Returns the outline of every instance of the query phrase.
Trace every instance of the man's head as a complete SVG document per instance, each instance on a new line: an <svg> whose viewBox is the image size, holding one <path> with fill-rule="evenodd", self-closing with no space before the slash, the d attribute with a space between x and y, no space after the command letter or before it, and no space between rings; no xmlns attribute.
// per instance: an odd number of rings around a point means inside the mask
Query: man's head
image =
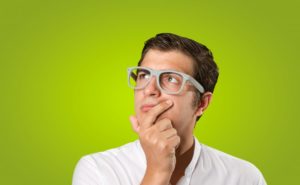
<svg viewBox="0 0 300 185"><path fill-rule="evenodd" d="M171 120L179 135L183 135L186 133L191 133L194 127L195 122L197 121L209 104L218 76L218 69L213 59L212 53L203 45L196 42L190 39L168 33L159 34L147 41L142 51L142 56L137 66L145 67L156 70L173 70L184 73L196 79L204 88L204 93L200 93L191 83L186 83L180 94L169 94L161 91L154 77L150 81L148 85L143 89L135 90L135 110L138 119L143 117L151 107L168 99L172 100L173 106L167 111L160 115L159 119L167 118Z"/></svg>
<svg viewBox="0 0 300 185"><path fill-rule="evenodd" d="M204 86L205 91L213 93L219 74L217 65L214 61L212 53L206 46L199 43L191 39L183 37L170 33L162 33L155 36L155 37L151 38L145 42L144 49L143 47L141 58L138 63L138 66L142 66L141 65L145 56L150 49L153 49L161 51L178 51L192 58L193 62L193 71L192 75L198 82Z"/></svg>

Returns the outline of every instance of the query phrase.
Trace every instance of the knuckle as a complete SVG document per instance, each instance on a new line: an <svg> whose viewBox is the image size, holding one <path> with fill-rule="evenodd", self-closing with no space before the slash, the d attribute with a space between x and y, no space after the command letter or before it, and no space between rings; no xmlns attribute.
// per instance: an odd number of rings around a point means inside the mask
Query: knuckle
<svg viewBox="0 0 300 185"><path fill-rule="evenodd" d="M159 121L163 124L161 125L165 125L164 126L169 124L169 122L167 118L164 118Z"/></svg>
<svg viewBox="0 0 300 185"><path fill-rule="evenodd" d="M170 119L166 118L165 117L165 121L167 125L172 125L172 123Z"/></svg>
<svg viewBox="0 0 300 185"><path fill-rule="evenodd" d="M159 122L157 122L154 126L154 128L158 131L160 131L163 127L163 123Z"/></svg>
<svg viewBox="0 0 300 185"><path fill-rule="evenodd" d="M158 139L157 138L153 138L151 141L153 145L157 145L158 141Z"/></svg>
<svg viewBox="0 0 300 185"><path fill-rule="evenodd" d="M170 126L172 127L172 123L170 119L166 118L163 118L162 121L164 122L165 126L171 127Z"/></svg>
<svg viewBox="0 0 300 185"><path fill-rule="evenodd" d="M163 128L169 127L169 124L171 123L169 123L167 118L164 118L160 120L157 122L158 123L154 125L160 130L165 129Z"/></svg>
<svg viewBox="0 0 300 185"><path fill-rule="evenodd" d="M149 134L145 134L144 137L144 139L148 141L151 140L150 135Z"/></svg>
<svg viewBox="0 0 300 185"><path fill-rule="evenodd" d="M149 141L151 140L151 134L149 132L145 132L141 134L141 136L144 140Z"/></svg>
<svg viewBox="0 0 300 185"><path fill-rule="evenodd" d="M159 145L161 151L165 151L167 149L168 145L166 142L160 142Z"/></svg>

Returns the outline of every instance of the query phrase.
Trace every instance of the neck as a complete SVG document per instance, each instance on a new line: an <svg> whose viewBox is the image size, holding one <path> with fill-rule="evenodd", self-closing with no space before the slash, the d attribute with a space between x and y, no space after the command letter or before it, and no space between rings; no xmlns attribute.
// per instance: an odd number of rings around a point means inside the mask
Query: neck
<svg viewBox="0 0 300 185"><path fill-rule="evenodd" d="M176 150L176 165L171 178L171 184L176 184L180 178L184 175L185 170L191 161L193 157L194 149L195 143L194 145L194 140L193 136L188 139L190 140L185 140L185 143L181 143L180 147Z"/></svg>
<svg viewBox="0 0 300 185"><path fill-rule="evenodd" d="M182 137L179 139L181 139L179 147L176 150L176 158L182 155L187 152L187 151L193 147L194 143L194 139L193 135L190 136L186 138Z"/></svg>

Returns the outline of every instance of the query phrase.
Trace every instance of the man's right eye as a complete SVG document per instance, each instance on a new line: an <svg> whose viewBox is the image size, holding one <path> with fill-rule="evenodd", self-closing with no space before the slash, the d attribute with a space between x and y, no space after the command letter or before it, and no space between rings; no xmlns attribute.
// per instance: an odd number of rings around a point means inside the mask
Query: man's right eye
<svg viewBox="0 0 300 185"><path fill-rule="evenodd" d="M139 72L138 77L139 80L148 79L150 75L146 73L140 73Z"/></svg>

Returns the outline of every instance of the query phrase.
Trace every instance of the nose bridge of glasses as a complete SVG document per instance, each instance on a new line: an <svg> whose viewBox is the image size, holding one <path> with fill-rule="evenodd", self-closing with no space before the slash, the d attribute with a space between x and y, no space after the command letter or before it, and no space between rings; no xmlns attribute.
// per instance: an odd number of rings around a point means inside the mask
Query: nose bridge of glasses
<svg viewBox="0 0 300 185"><path fill-rule="evenodd" d="M160 75L164 72L157 70L151 69L150 72L151 72L151 76L149 84L150 83L154 83L155 87L161 89L160 86ZM153 82L150 81L154 80L153 81Z"/></svg>
<svg viewBox="0 0 300 185"><path fill-rule="evenodd" d="M147 84L145 88L148 88L151 87L149 88L156 87L154 88L159 89L158 78L157 74L156 73L152 73Z"/></svg>

